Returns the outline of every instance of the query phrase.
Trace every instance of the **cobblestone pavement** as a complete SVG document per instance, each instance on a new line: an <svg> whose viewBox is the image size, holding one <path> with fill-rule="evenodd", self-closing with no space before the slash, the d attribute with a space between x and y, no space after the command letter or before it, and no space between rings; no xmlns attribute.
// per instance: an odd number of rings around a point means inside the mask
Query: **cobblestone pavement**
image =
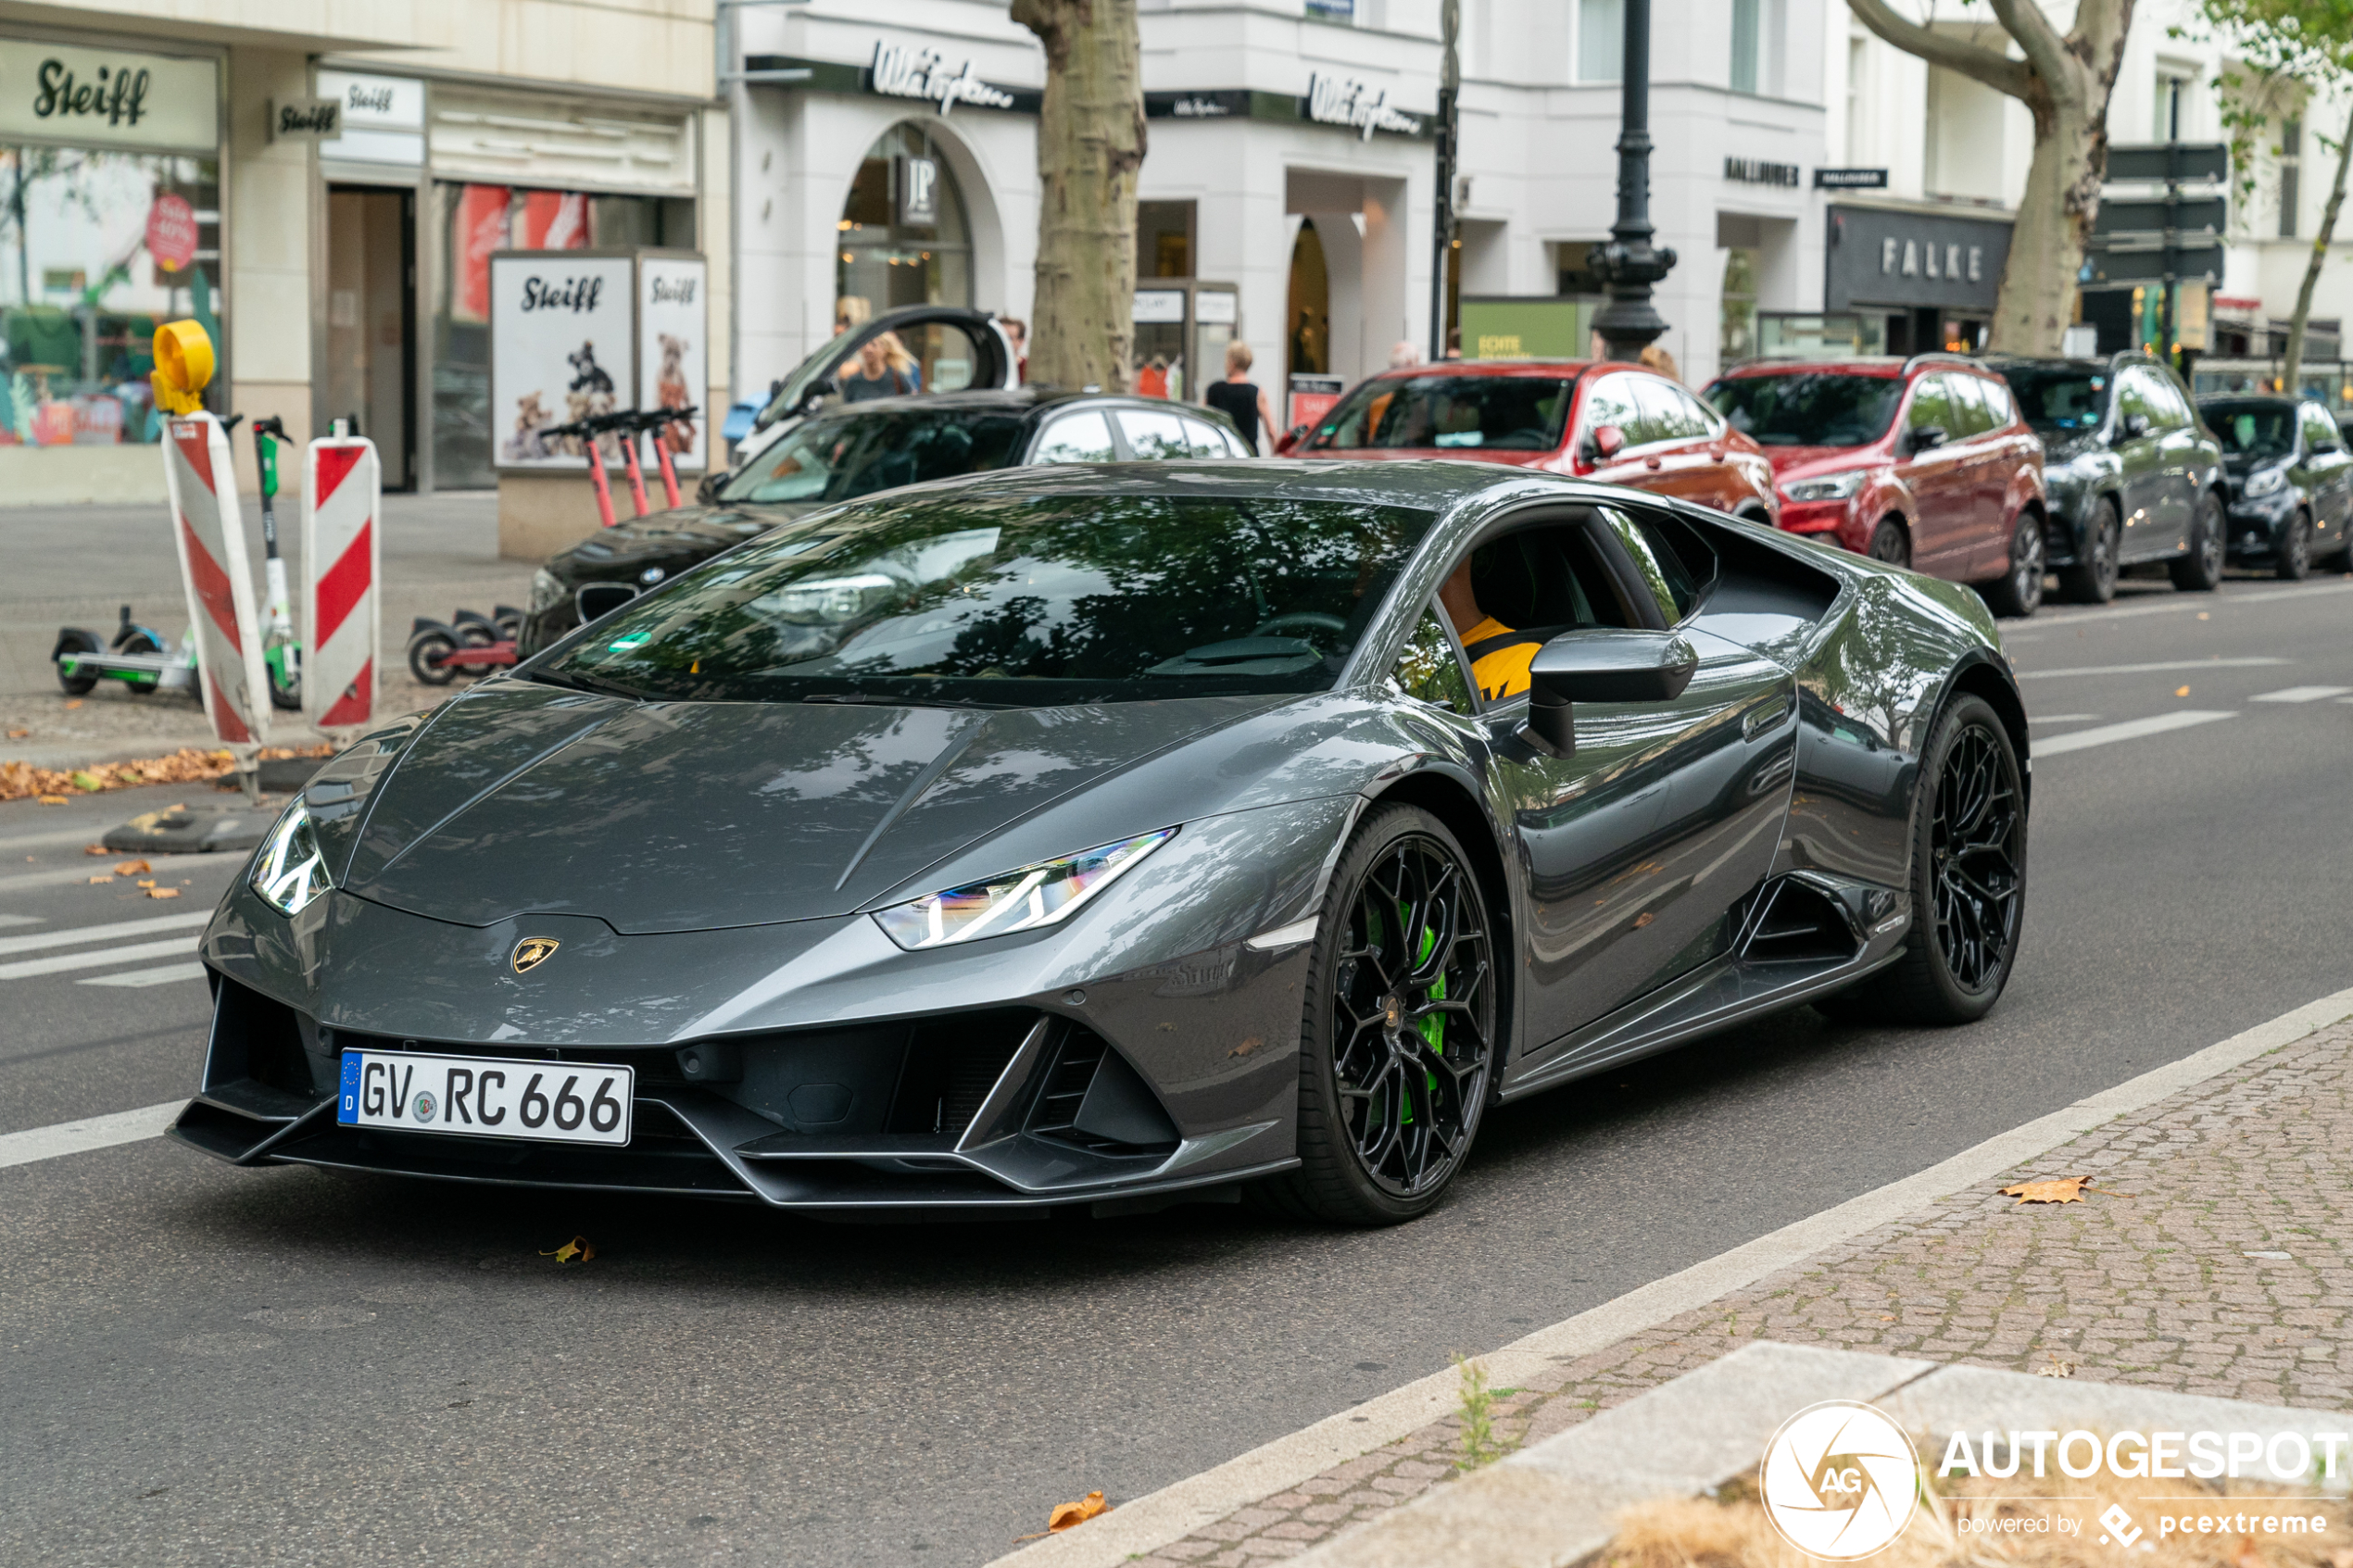
<svg viewBox="0 0 2353 1568"><path fill-rule="evenodd" d="M1570 1361L1498 1403L1498 1435L1513 1445L1542 1439L1711 1361L1746 1338L1760 1336L2309 1408L2353 1409L2353 1045L2351 1023L2335 1025L2078 1138L2035 1161L1598 1352ZM1452 1476L1460 1424L1450 1417L1135 1561L1221 1568L1290 1556ZM1995 1189L2020 1181L2090 1173L2095 1180L2081 1203L2021 1206Z"/></svg>

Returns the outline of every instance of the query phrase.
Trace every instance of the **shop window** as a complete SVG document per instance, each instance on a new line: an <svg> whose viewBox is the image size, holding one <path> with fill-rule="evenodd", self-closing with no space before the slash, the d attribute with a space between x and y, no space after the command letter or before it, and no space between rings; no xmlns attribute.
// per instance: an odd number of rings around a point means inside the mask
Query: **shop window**
<svg viewBox="0 0 2353 1568"><path fill-rule="evenodd" d="M1727 248L1723 282L1720 295L1719 356L1720 363L1728 365L1756 357L1757 289L1756 285L1758 252L1751 247Z"/></svg>
<svg viewBox="0 0 2353 1568"><path fill-rule="evenodd" d="M227 344L220 323L218 170L211 159L170 154L37 146L0 146L0 445L39 445L148 444L159 439L160 419L151 401L152 339L159 321L193 318L205 324L223 359ZM208 405L225 412L225 372L207 391Z"/></svg>
<svg viewBox="0 0 2353 1568"><path fill-rule="evenodd" d="M434 350L432 375L433 483L437 490L494 487L489 396L489 259L500 249L588 249L646 245L692 247L695 242L692 203L648 196L618 196L484 183L438 182L435 187L441 207L442 262L434 315Z"/></svg>
<svg viewBox="0 0 2353 1568"><path fill-rule="evenodd" d="M863 300L871 316L900 307L925 305L971 306L974 298L970 237L961 192L944 151L918 122L896 124L868 148L853 178L837 228L837 296Z"/></svg>
<svg viewBox="0 0 2353 1568"><path fill-rule="evenodd" d="M1185 278L1192 276L1192 235L1197 205L1190 201L1139 202L1137 259L1139 277Z"/></svg>
<svg viewBox="0 0 2353 1568"><path fill-rule="evenodd" d="M1329 285L1325 255L1313 220L1301 223L1290 264L1288 318L1289 370L1291 374L1327 374L1329 363ZM1215 374L1217 367L1208 367L1205 373Z"/></svg>

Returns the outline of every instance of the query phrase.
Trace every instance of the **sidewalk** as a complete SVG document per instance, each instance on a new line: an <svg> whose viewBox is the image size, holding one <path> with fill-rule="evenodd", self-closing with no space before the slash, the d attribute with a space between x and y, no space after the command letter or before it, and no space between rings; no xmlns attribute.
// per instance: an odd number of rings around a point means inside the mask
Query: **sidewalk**
<svg viewBox="0 0 2353 1568"><path fill-rule="evenodd" d="M2353 1022L2331 1026L2082 1135L2022 1169L1949 1198L1649 1330L1534 1376L1498 1407L1500 1436L1515 1447L1543 1441L1759 1338L2311 1409L2353 1410ZM1130 1561L1222 1568L1294 1556L1448 1482L1460 1424L1449 1417ZM2066 1205L2020 1205L1996 1189L2016 1182L2089 1173L2099 1189Z"/></svg>

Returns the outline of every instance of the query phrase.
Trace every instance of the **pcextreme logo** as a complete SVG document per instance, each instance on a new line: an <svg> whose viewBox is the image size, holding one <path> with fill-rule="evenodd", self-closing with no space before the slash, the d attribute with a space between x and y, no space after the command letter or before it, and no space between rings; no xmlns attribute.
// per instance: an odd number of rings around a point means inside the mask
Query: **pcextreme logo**
<svg viewBox="0 0 2353 1568"><path fill-rule="evenodd" d="M1919 1486L1919 1461L1907 1436L1886 1414L1866 1404L1829 1400L1803 1410L1783 1424L1768 1443L1759 1472L1759 1489L1765 1512L1777 1531L1798 1550L1823 1561L1855 1561L1879 1552L1901 1536L1911 1518Z"/></svg>

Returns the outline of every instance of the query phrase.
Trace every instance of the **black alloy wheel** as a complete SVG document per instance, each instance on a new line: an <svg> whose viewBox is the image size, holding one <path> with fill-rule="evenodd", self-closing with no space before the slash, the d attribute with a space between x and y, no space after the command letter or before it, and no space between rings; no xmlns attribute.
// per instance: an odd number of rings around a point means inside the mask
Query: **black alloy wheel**
<svg viewBox="0 0 2353 1568"><path fill-rule="evenodd" d="M2041 520L2031 512L2019 518L2009 552L2009 570L2006 576L1985 586L1984 596L1998 616L2017 618L2031 617L2041 603L2045 587L2045 550Z"/></svg>
<svg viewBox="0 0 2353 1568"><path fill-rule="evenodd" d="M2200 494L2187 553L2170 562L2169 572L2176 588L2184 591L2211 591L2221 583L2224 564L2226 521L2221 506L2210 490Z"/></svg>
<svg viewBox="0 0 2353 1568"><path fill-rule="evenodd" d="M2061 584L2069 598L2078 603L2103 604L2114 599L2119 574L2122 526L2116 501L2105 496L2096 502L2077 563L2061 571Z"/></svg>
<svg viewBox="0 0 2353 1568"><path fill-rule="evenodd" d="M1911 558L1908 537L1902 525L1892 519L1881 521L1875 530L1870 541L1869 554L1871 558L1900 567L1909 567Z"/></svg>
<svg viewBox="0 0 2353 1568"><path fill-rule="evenodd" d="M2309 575L2312 558L2312 522L2309 513L2300 510L2291 519L2282 542L2275 566L2275 576L2284 581L2302 581Z"/></svg>
<svg viewBox="0 0 2353 1568"><path fill-rule="evenodd" d="M1923 759L1912 837L1912 921L1902 957L1823 1009L1827 1013L1903 1022L1957 1024L1980 1019L1998 1001L2017 959L2027 872L2027 824L2022 777L2010 734L1989 704L1972 695L1957 697L1937 723Z"/></svg>
<svg viewBox="0 0 2353 1568"><path fill-rule="evenodd" d="M1359 1225L1393 1223L1418 1216L1435 1204L1467 1156L1480 1122L1498 1055L1492 945L1486 898L1466 854L1441 821L1416 807L1394 806L1377 810L1360 825L1336 868L1318 922L1302 1029L1297 1138L1302 1169L1275 1179L1265 1194L1278 1209L1297 1216Z"/></svg>

